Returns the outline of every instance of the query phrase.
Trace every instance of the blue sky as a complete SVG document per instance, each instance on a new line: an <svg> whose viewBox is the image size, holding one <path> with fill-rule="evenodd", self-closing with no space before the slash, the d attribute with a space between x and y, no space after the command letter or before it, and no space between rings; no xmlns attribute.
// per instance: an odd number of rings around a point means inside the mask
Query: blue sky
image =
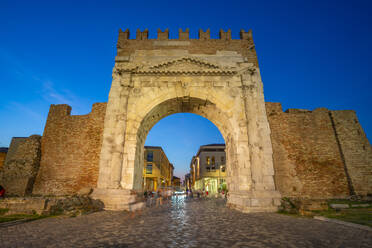
<svg viewBox="0 0 372 248"><path fill-rule="evenodd" d="M266 101L281 102L284 110L288 108L313 109L319 107L326 107L333 110L354 109L368 137L372 137L371 97L372 19L372 1L164 1L30 1L2 0L0 7L0 146L8 146L12 136L28 136L35 133L42 134L50 104L66 103L72 106L74 114L87 114L94 102L106 102L111 82L111 73L113 68L118 30L129 28L133 39L137 28L143 29L148 28L150 38L155 38L157 28L169 28L171 38L177 38L179 28L190 28L190 38L197 38L198 29L210 28L212 38L217 38L219 29L231 29L233 38L238 38L239 29L252 29L264 85ZM201 117L188 114L177 114L161 120L151 131L146 144L163 146L169 158L176 165L176 174L181 175L186 172L191 158L201 144L223 142L223 138L213 124Z"/></svg>

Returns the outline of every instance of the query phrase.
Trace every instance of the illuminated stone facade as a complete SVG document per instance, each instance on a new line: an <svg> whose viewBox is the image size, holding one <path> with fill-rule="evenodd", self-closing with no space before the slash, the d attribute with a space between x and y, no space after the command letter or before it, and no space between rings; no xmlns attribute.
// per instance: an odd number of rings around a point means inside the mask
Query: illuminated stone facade
<svg viewBox="0 0 372 248"><path fill-rule="evenodd" d="M210 145L205 145L200 147L196 155L192 159L190 166L190 173L192 176L193 185L192 189L195 191L203 191L207 192L211 195L216 194L221 190L226 188L226 161L225 144L212 144Z"/></svg>
<svg viewBox="0 0 372 248"><path fill-rule="evenodd" d="M119 32L118 51L113 72L113 79L106 111L97 187L93 194L97 198L103 200L108 209L125 209L133 198L130 191L142 191L142 184L144 143L149 130L161 119L174 113L185 112L198 114L208 119L218 127L225 140L226 146L226 179L230 193L228 201L229 206L248 212L257 211L276 211L276 207L280 202L280 195L275 186L270 129L266 114L262 83L251 32L240 31L241 39L233 40L230 32L220 31L220 39L211 40L208 32L199 31L200 39L190 40L187 32L180 30L180 40L169 40L168 31L163 32L159 30L157 40L149 40L146 32L138 32L135 40L129 39L129 31Z"/></svg>
<svg viewBox="0 0 372 248"><path fill-rule="evenodd" d="M145 146L144 158L143 183L143 189L146 190L156 191L159 188L172 186L172 180L174 168L172 164L169 161L166 155L161 147L153 146Z"/></svg>

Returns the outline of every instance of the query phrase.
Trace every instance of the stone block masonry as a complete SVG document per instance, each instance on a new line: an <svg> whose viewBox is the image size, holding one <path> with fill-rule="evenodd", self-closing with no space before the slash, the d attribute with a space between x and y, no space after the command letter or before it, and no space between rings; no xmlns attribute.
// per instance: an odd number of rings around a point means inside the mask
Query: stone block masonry
<svg viewBox="0 0 372 248"><path fill-rule="evenodd" d="M35 179L39 168L40 162L41 151L40 150L40 143L41 137L38 135L33 135L27 138L23 138L17 137L12 139L3 167L0 170L0 184L5 188L7 196L12 195L21 196L30 195L32 192Z"/></svg>
<svg viewBox="0 0 372 248"><path fill-rule="evenodd" d="M84 115L70 115L71 111L71 107L67 105L51 105L43 136L41 143L41 152L42 156L40 165L40 169L35 184L33 194L52 195L66 195L73 194L84 188L95 188L97 182L99 167L98 163L102 140L102 134L106 107L106 103L94 103L91 113Z"/></svg>
<svg viewBox="0 0 372 248"><path fill-rule="evenodd" d="M342 198L354 193L362 195L372 193L371 174L372 169L371 158L371 147L363 131L358 122L354 111L330 111L324 108L319 108L313 111L296 109L290 109L283 113L281 103L266 103L267 114L271 130L271 137L273 148L273 155L275 174L275 182L283 197L297 197L317 199L336 198Z"/></svg>

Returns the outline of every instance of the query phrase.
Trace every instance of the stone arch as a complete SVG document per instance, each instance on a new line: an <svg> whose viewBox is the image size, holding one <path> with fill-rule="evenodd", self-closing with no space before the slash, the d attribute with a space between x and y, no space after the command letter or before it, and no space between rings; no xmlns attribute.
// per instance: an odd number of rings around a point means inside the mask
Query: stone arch
<svg viewBox="0 0 372 248"><path fill-rule="evenodd" d="M233 132L232 125L224 112L216 107L216 105L208 100L197 98L183 97L181 98L175 98L169 99L155 106L146 114L137 130L137 139L136 152L134 162L133 188L137 190L141 189L142 172L144 161L143 152L144 144L148 133L157 122L167 116L177 113L194 113L207 119L213 123L219 130L224 138L231 137ZM236 161L237 151L230 147L236 147L236 145L229 145L235 141L235 139L231 138L225 143L230 152L226 157L227 179L227 183L229 187L234 187L232 182L237 180L231 180L232 174L230 168L230 161ZM129 185L123 185L124 187Z"/></svg>
<svg viewBox="0 0 372 248"><path fill-rule="evenodd" d="M106 111L98 181L93 197L100 199L105 203L106 209L128 209L131 204L136 201L135 192L139 193L142 188L143 145L148 132L156 122L168 115L179 112L188 112L200 115L208 119L217 126L225 140L227 156L227 181L230 190L228 204L237 209L248 212L257 211L275 211L280 197L279 192L275 190L270 131L267 119L262 84L258 68L246 63L238 62L243 61L239 55L215 55L200 59L195 56L179 57L168 54L172 59L165 60L162 51L145 52L140 51L138 59L134 55L130 61L116 63L113 73L113 79ZM228 66L222 65L230 61ZM146 57L145 63L142 56Z"/></svg>
<svg viewBox="0 0 372 248"><path fill-rule="evenodd" d="M245 114L237 110L242 108L240 98L235 95L227 97L223 95L226 94L219 89L216 90L212 87L186 87L181 84L177 84L173 87L144 87L131 89L131 93L133 97L128 99L128 109L126 127L124 138L123 160L120 181L120 188L141 191L142 170L143 162L142 163L143 146L149 130L161 119L174 113L187 112L196 114L204 117L214 123L224 137L227 149L231 150L235 149L231 156L228 156L226 163L237 161L237 150L238 144L230 145L232 142L236 142L240 139L240 148L248 150L247 140L242 139L246 136L247 131L245 126L241 124L242 120L238 118ZM239 179L237 171L230 170L231 166L227 166L227 173L228 177L227 182L231 188L239 189ZM247 151L244 160L249 164L249 154ZM250 177L248 165L246 167L245 174ZM240 184L241 189L244 184ZM235 182L234 186L231 182Z"/></svg>

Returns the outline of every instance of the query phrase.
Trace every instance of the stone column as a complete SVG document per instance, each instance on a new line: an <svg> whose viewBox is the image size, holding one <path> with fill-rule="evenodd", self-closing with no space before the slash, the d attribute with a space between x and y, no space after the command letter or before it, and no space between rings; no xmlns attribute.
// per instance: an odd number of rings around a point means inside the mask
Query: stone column
<svg viewBox="0 0 372 248"><path fill-rule="evenodd" d="M277 211L277 207L280 203L280 193L275 189L274 178L274 172L272 154L272 147L270 135L270 127L267 119L263 91L263 87L258 68L246 70L241 76L242 84L242 93L247 123L248 149L243 149L246 145L238 145L244 150L239 151L239 155L245 150L248 150L249 155L247 163L242 165L240 161L239 170L239 174L243 177L245 171L250 171L251 175L251 183L239 180L240 189L239 192L232 192L230 195L232 205L242 211L249 212ZM244 167L250 167L249 169Z"/></svg>
<svg viewBox="0 0 372 248"><path fill-rule="evenodd" d="M105 209L112 210L118 210L129 209L129 203L135 201L135 195L131 195L130 189L124 189L121 185L122 177L123 151L127 118L127 109L128 99L131 89L131 75L128 73L120 75L114 71L112 84L109 95L105 118L103 138L101 151L99 175L97 187L91 196L96 199L100 199L105 205Z"/></svg>

